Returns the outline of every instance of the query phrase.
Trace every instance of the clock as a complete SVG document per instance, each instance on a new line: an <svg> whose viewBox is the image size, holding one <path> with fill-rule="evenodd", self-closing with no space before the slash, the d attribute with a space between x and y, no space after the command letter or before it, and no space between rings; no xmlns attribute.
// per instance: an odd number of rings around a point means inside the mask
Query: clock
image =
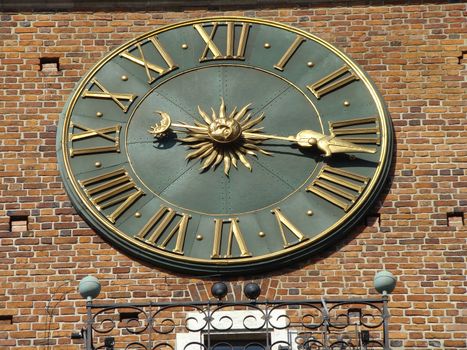
<svg viewBox="0 0 467 350"><path fill-rule="evenodd" d="M392 154L392 134L391 123L383 102L371 81L358 65L329 43L304 31L278 23L257 19L237 17L219 17L198 19L156 29L124 44L99 62L83 77L66 104L58 128L57 152L62 179L73 206L94 229L113 245L133 256L161 267L195 275L220 275L250 273L287 266L311 256L349 231L372 206L387 178Z"/></svg>

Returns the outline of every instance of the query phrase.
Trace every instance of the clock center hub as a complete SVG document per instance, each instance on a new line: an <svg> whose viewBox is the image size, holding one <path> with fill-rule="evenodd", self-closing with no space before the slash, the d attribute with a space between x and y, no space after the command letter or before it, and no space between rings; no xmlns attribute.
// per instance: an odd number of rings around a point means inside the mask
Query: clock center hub
<svg viewBox="0 0 467 350"><path fill-rule="evenodd" d="M234 143L242 134L242 128L239 122L234 119L228 119L222 118L214 121L209 125L208 132L209 137L214 141L220 143L225 144Z"/></svg>

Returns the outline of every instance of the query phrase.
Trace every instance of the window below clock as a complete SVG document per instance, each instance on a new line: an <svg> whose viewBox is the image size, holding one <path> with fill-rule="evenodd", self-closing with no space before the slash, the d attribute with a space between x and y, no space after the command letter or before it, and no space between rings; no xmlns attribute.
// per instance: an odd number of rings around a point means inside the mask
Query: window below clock
<svg viewBox="0 0 467 350"><path fill-rule="evenodd" d="M284 345L291 344L291 331L286 329L286 314L284 310L276 310L270 313L271 319L275 320L274 328L270 327L266 328L262 312L255 310L233 310L229 311L217 311L212 314L212 319L208 330L208 325L205 320L206 314L202 313L192 312L186 314L186 323L187 329L194 330L183 333L176 334L176 350L262 350L266 349L268 345L274 350L282 349Z"/></svg>

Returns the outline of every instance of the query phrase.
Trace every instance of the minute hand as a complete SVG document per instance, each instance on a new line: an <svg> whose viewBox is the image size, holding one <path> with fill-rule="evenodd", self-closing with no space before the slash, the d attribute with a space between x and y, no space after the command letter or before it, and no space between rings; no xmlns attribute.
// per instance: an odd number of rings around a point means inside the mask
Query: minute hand
<svg viewBox="0 0 467 350"><path fill-rule="evenodd" d="M375 153L376 149L374 148L362 146L356 144L337 137L332 134L328 136L312 130L302 130L295 136L285 136L262 134L243 132L242 136L247 139L254 140L264 140L271 139L282 140L296 143L299 147L317 147L325 153L325 156L330 156L336 153Z"/></svg>

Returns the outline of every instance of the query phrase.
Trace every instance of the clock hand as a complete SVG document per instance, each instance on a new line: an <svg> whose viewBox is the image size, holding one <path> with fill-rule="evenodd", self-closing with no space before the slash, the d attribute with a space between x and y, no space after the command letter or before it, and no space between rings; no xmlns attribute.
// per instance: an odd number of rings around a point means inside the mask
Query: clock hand
<svg viewBox="0 0 467 350"><path fill-rule="evenodd" d="M375 153L376 149L374 148L362 146L356 144L337 137L332 134L328 136L312 130L302 130L295 136L286 136L288 137L274 135L262 134L251 134L246 132L242 132L242 136L250 140L261 140L274 139L287 141L296 143L301 147L307 148L308 147L316 147L323 151L327 157L335 153Z"/></svg>
<svg viewBox="0 0 467 350"><path fill-rule="evenodd" d="M173 128L183 128L188 130L199 131L204 131L208 129L205 127L193 126L183 123L172 123L169 114L165 112L159 111L155 112L161 115L162 120L158 125L157 123L148 130L148 132L156 137L162 136L168 129ZM185 130L180 130L183 131Z"/></svg>
<svg viewBox="0 0 467 350"><path fill-rule="evenodd" d="M369 147L361 146L337 137L332 134L328 136L312 130L301 130L294 136L284 136L268 134L263 134L242 131L241 135L245 140L255 141L272 139L286 141L296 143L298 146L306 148L311 147L316 147L324 152L326 157L336 153L375 153L377 149ZM166 131L170 128L185 129L180 131L186 132L186 130L195 131L206 132L209 128L201 126L195 126L183 123L172 123L169 114L161 111L156 111L160 115L162 119L160 123L153 126L147 131L156 137L160 137Z"/></svg>
<svg viewBox="0 0 467 350"><path fill-rule="evenodd" d="M195 126L183 123L172 123L169 114L165 112L159 111L155 111L160 115L162 119L160 123L153 126L147 131L156 137L160 137L169 129L183 129L195 131L205 131L208 129L207 127ZM272 139L283 140L292 142L296 142L300 141L295 137L291 136L286 137L282 136L261 134L248 132L242 132L241 135L248 139L255 140L261 140ZM183 132L186 130L179 130Z"/></svg>

